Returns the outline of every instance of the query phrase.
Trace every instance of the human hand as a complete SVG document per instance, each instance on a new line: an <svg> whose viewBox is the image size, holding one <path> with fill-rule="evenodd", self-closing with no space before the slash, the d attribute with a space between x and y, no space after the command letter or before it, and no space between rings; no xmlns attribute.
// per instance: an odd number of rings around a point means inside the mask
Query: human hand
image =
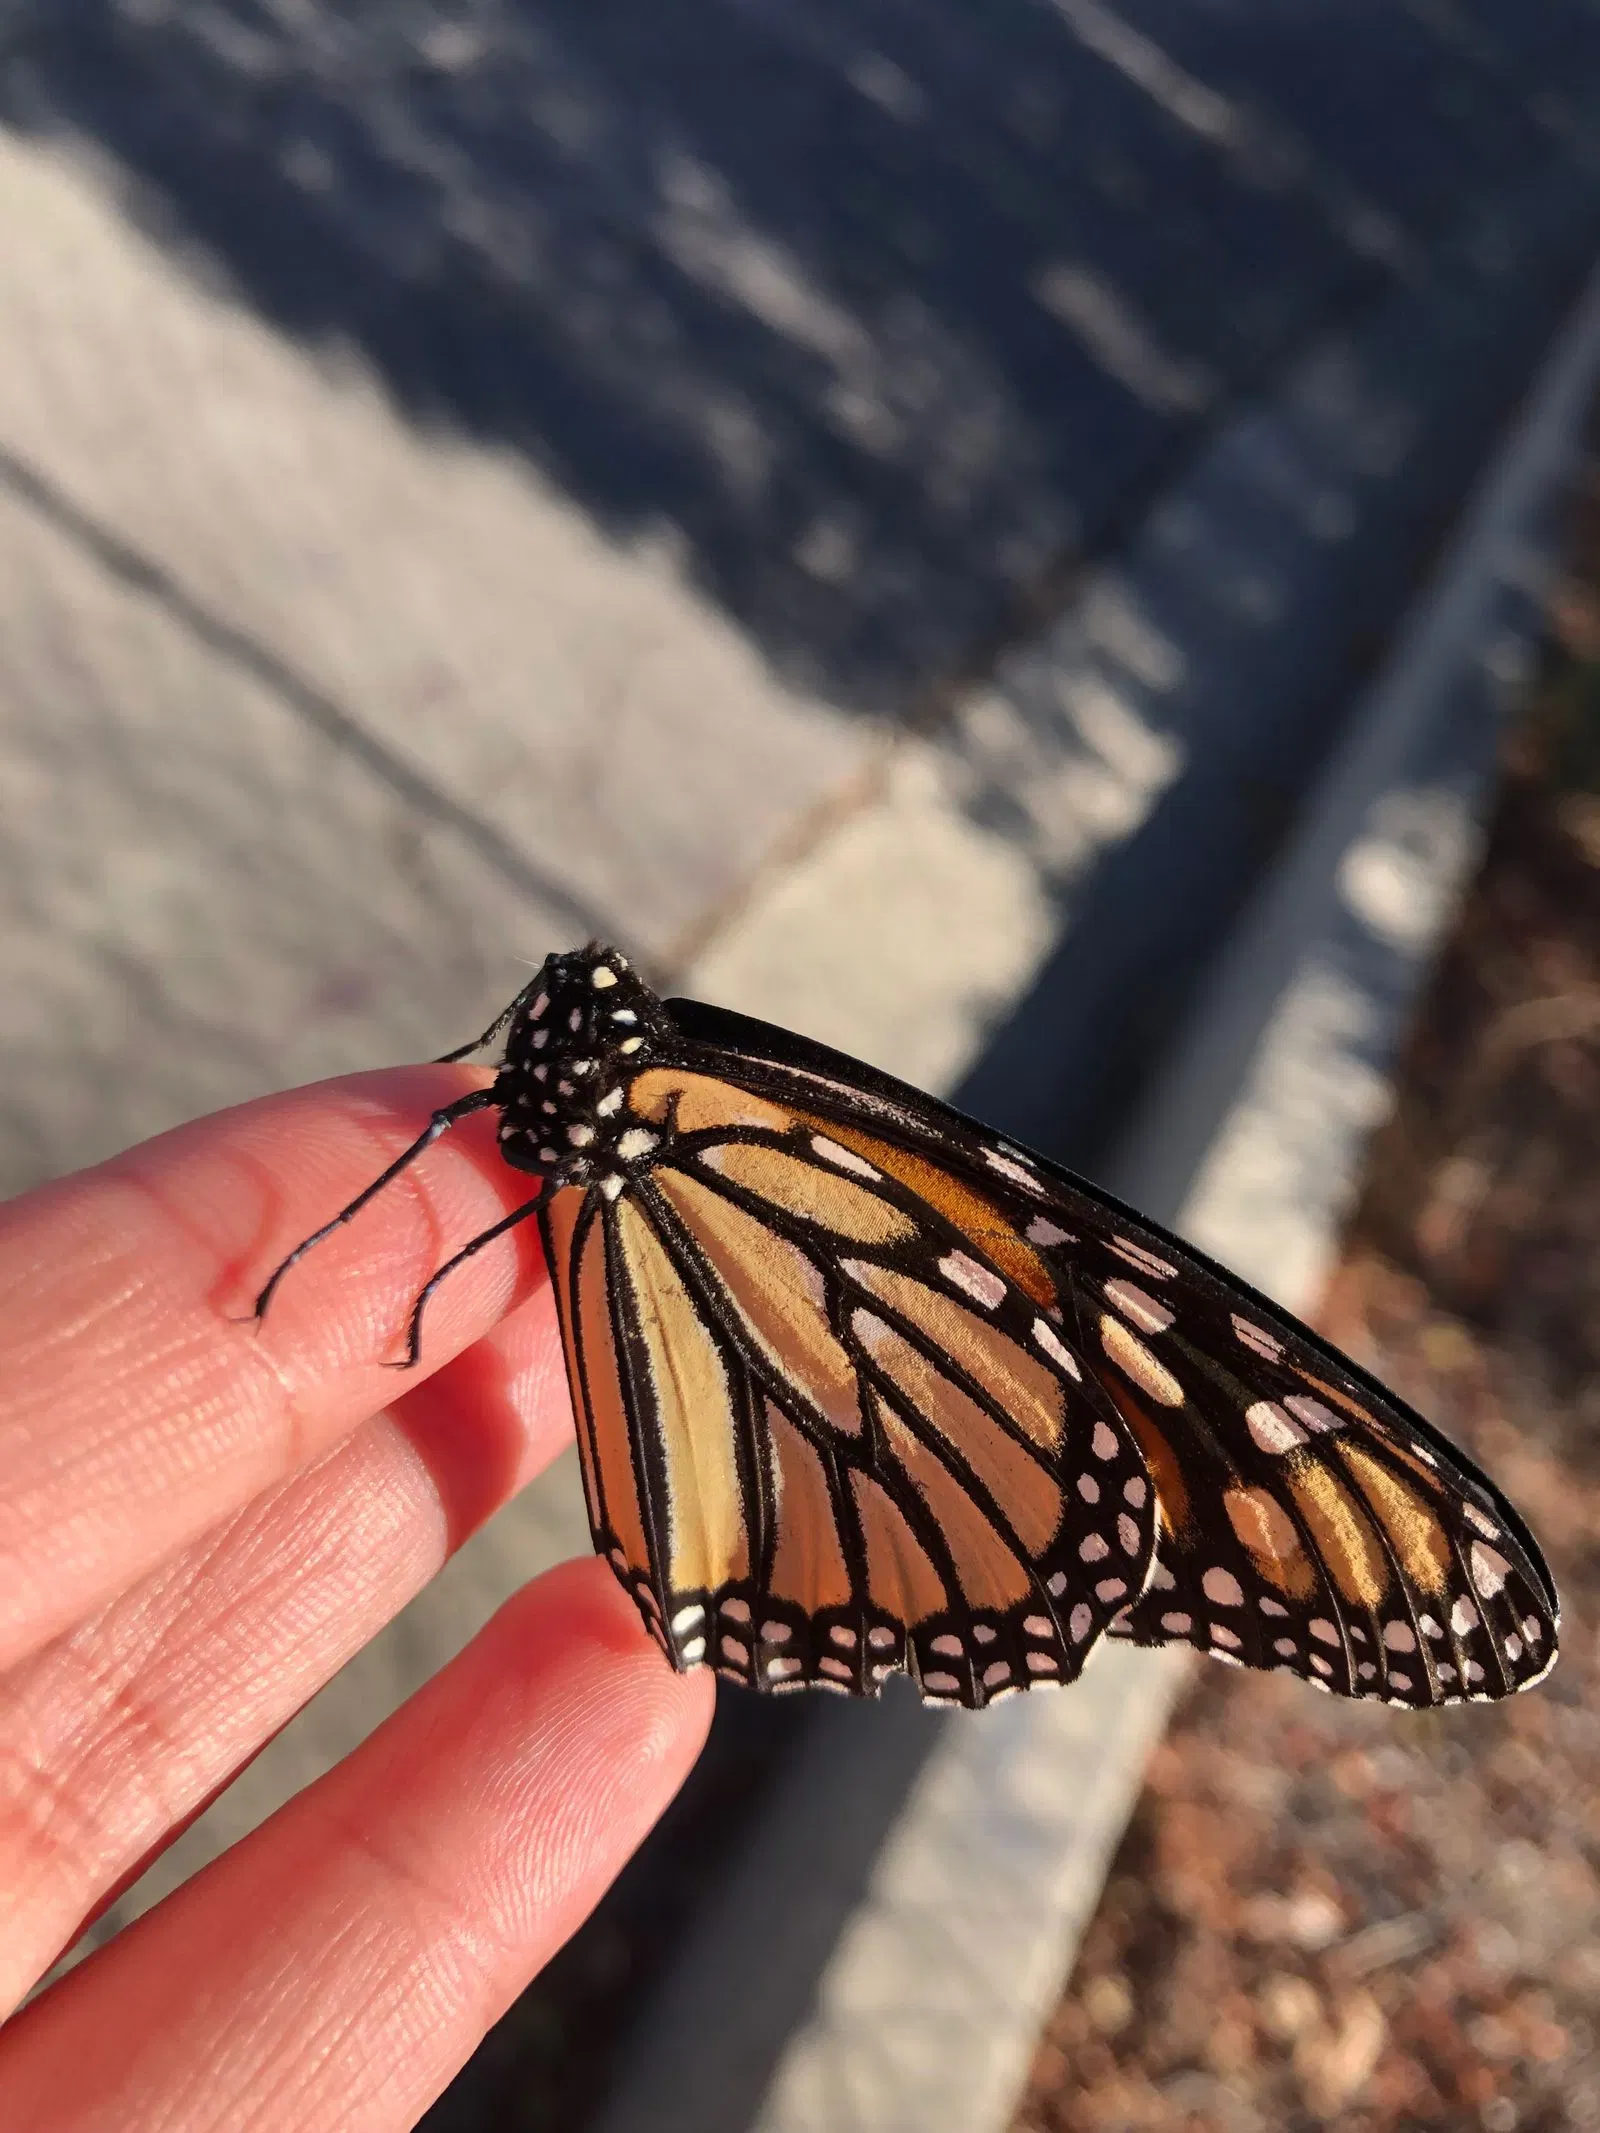
<svg viewBox="0 0 1600 2133"><path fill-rule="evenodd" d="M0 2009L10 2010L81 1929L438 1567L453 1546L559 1450L571 1429L558 1332L532 1223L452 1275L430 1307L420 1369L400 1378L390 1369L414 1294L445 1254L527 1197L479 1119L461 1127L286 1281L261 1334L236 1321L277 1259L413 1138L431 1111L482 1077L441 1066L332 1082L201 1121L0 1209ZM356 1752L0 2030L0 2125L42 2133L220 2128L375 2133L410 2127L518 1991L579 1924L682 1781L710 1721L711 1677L671 1673L605 1566L590 1558L539 1577Z"/></svg>

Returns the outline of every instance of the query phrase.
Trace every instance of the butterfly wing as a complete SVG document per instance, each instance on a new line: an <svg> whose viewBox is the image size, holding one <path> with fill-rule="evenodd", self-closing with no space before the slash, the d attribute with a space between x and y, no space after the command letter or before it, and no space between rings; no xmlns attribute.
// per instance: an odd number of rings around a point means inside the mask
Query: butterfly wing
<svg viewBox="0 0 1600 2133"><path fill-rule="evenodd" d="M977 1707L1028 1684L1071 1680L1116 1615L1143 1590L1153 1563L1155 1509L1137 1440L1062 1337L1055 1286L1040 1258L984 1203L990 1235L975 1243L969 1207L895 1151L898 1175L818 1130L816 1119L713 1074L651 1064L628 1085L629 1145L650 1156L614 1184L555 1192L540 1214L568 1352L593 1536L677 1666L701 1663L764 1690L814 1685L867 1695L903 1666L928 1698Z"/></svg>
<svg viewBox="0 0 1600 2133"><path fill-rule="evenodd" d="M691 1002L669 1007L694 1053L754 1093L806 1115L850 1153L919 1192L963 1238L974 1259L1041 1304L1073 1364L1136 1443L1161 1516L1150 1585L1121 1611L1112 1633L1147 1645L1186 1641L1229 1663L1290 1670L1326 1690L1418 1706L1505 1695L1540 1680L1554 1662L1559 1619L1553 1586L1532 1537L1495 1487L1412 1410L1244 1283L1092 1187L905 1085L782 1031Z"/></svg>

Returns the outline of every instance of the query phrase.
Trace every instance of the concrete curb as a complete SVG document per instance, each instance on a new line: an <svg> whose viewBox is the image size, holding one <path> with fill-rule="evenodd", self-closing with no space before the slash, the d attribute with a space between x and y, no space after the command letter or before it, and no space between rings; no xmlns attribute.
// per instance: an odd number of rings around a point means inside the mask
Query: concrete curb
<svg viewBox="0 0 1600 2133"><path fill-rule="evenodd" d="M600 2124L606 2133L759 2127L761 2133L987 2133L1009 2123L1041 2020L1062 1985L1186 1661L1119 1650L1106 1653L1071 1697L1026 1699L980 1722L887 1704L874 1714L829 1708L811 1733L733 1879L679 1960ZM1365 691L1278 864L1255 896L1105 1180L1299 1311L1313 1306L1414 997L1476 851L1475 823L1502 713L1537 631L1536 591L1550 559L1549 514L1600 370L1600 277L1594 278L1564 326L1376 681ZM860 1780L854 1862L805 1839L840 1803L843 1771ZM723 2025L715 1981L738 1978L742 1989L738 2028ZM840 1917L842 1883L867 1859L866 1892ZM794 2025L795 1995L815 1976L806 2017Z"/></svg>

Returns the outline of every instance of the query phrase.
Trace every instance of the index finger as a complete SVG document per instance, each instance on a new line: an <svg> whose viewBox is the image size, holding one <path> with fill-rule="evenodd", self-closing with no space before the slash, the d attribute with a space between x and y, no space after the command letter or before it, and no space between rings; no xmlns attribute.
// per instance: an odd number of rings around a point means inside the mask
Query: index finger
<svg viewBox="0 0 1600 2133"><path fill-rule="evenodd" d="M486 1331L531 1286L541 1265L532 1222L463 1266L431 1305L418 1373L393 1372L413 1298L448 1255L531 1197L536 1183L505 1165L482 1116L468 1119L446 1134L351 1224L321 1243L286 1279L260 1332L247 1320L257 1291L282 1256L347 1202L424 1129L432 1112L484 1082L480 1070L431 1066L352 1077L252 1103L191 1124L0 1208L0 1668L11 1664L333 1442Z"/></svg>

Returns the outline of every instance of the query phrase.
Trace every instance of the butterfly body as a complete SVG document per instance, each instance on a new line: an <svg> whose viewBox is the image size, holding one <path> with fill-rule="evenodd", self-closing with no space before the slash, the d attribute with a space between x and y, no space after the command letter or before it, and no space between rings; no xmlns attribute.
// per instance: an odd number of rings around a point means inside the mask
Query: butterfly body
<svg viewBox="0 0 1600 2133"><path fill-rule="evenodd" d="M661 1004L619 955L598 959L585 954L548 957L537 978L509 1009L504 1059L493 1094L500 1112L499 1143L502 1156L512 1166L547 1178L552 1185L581 1184L596 1176L622 1175L656 1144L640 1120L624 1108L625 1086L669 1031Z"/></svg>
<svg viewBox="0 0 1600 2133"><path fill-rule="evenodd" d="M978 1707L1021 1689L1070 1682L1103 1636L1192 1644L1227 1663L1288 1669L1319 1688L1413 1707L1503 1695L1541 1678L1555 1658L1557 1611L1548 1573L1517 1514L1459 1452L1335 1351L1193 1250L1081 1181L912 1088L782 1031L691 1002L660 1003L615 951L596 946L549 961L508 1012L505 1060L491 1092L506 1160L543 1180L537 1212L561 1320L592 1534L674 1667L702 1664L768 1693L810 1687L869 1697L903 1668L928 1699Z"/></svg>

